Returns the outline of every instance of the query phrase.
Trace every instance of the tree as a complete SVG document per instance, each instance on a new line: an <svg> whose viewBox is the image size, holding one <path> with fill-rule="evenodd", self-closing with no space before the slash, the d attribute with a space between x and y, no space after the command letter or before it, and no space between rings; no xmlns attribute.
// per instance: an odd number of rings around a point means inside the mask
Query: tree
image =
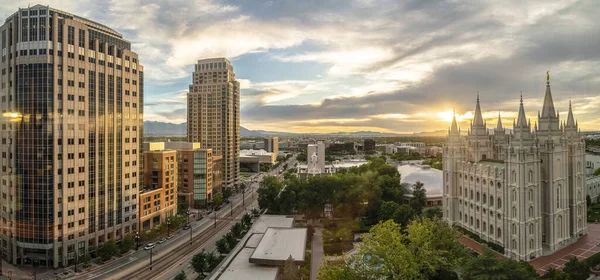
<svg viewBox="0 0 600 280"><path fill-rule="evenodd" d="M206 253L203 249L203 251L193 256L192 261L191 259L190 263L194 269L198 274L202 275L207 271L208 267L206 259Z"/></svg>
<svg viewBox="0 0 600 280"><path fill-rule="evenodd" d="M422 211L426 204L426 191L422 182L417 181L413 186L413 196L410 202L411 207L413 208L418 215L421 215Z"/></svg>
<svg viewBox="0 0 600 280"><path fill-rule="evenodd" d="M387 175L381 175L377 177L375 184L380 188L381 192L381 199L385 201L393 201L398 203L402 203L403 199L404 191L400 184L400 180L399 176L395 177L392 177L386 174Z"/></svg>
<svg viewBox="0 0 600 280"><path fill-rule="evenodd" d="M211 252L206 255L206 260L209 267L209 270L214 270L218 265L220 261L220 259L216 256L214 252Z"/></svg>
<svg viewBox="0 0 600 280"><path fill-rule="evenodd" d="M234 248L237 243L237 239L236 238L232 232L230 232L225 235L225 239L227 243L229 251L230 251Z"/></svg>
<svg viewBox="0 0 600 280"><path fill-rule="evenodd" d="M593 175L596 176L600 176L600 168L598 168L594 171Z"/></svg>
<svg viewBox="0 0 600 280"><path fill-rule="evenodd" d="M303 153L299 153L296 157L296 160L299 162L307 162L307 156L306 152L301 152Z"/></svg>
<svg viewBox="0 0 600 280"><path fill-rule="evenodd" d="M177 200L177 213L180 215L186 215L187 212L189 208L189 203L184 199L180 197L178 197Z"/></svg>
<svg viewBox="0 0 600 280"><path fill-rule="evenodd" d="M220 206L223 202L224 201L223 197L221 193L217 194L213 197L213 204L216 208L216 206Z"/></svg>
<svg viewBox="0 0 600 280"><path fill-rule="evenodd" d="M579 262L577 258L576 257L572 257L565 265L563 272L567 275L567 279L572 280L585 280L589 278L591 271L590 267L587 264L583 262Z"/></svg>
<svg viewBox="0 0 600 280"><path fill-rule="evenodd" d="M466 248L459 243L458 238L448 224L438 220L425 219L421 221L414 221L408 227L405 234L401 230L400 225L390 220L378 224L371 228L370 234L364 236L363 243L358 249L357 253L342 262L326 262L319 274L319 279L422 279L436 276L439 271L452 271L458 269L463 264L467 257Z"/></svg>
<svg viewBox="0 0 600 280"><path fill-rule="evenodd" d="M175 276L174 280L187 280L187 277L184 271L183 270Z"/></svg>
<svg viewBox="0 0 600 280"><path fill-rule="evenodd" d="M378 221L384 221L392 219L396 219L395 218L400 206L398 203L391 201L383 201L379 209L377 217Z"/></svg>
<svg viewBox="0 0 600 280"><path fill-rule="evenodd" d="M521 262L511 259L504 259L500 260L496 257L496 253L484 246L483 249L483 255L473 258L463 267L462 279L467 280L480 280L484 279L497 280L502 280L506 279L515 280L520 280L539 279L539 277L533 268L526 262Z"/></svg>
<svg viewBox="0 0 600 280"><path fill-rule="evenodd" d="M568 280L567 276L564 272L557 270L553 269L555 268L550 268L541 278L541 279L554 280Z"/></svg>
<svg viewBox="0 0 600 280"><path fill-rule="evenodd" d="M241 222L243 226L244 229L249 229L251 225L252 221L251 220L251 216L248 214L244 214L242 217Z"/></svg>
<svg viewBox="0 0 600 280"><path fill-rule="evenodd" d="M234 226L232 226L231 231L232 235L236 237L236 238L240 238L242 236L242 232L243 228L241 224L241 223L237 222L239 223L234 224Z"/></svg>
<svg viewBox="0 0 600 280"><path fill-rule="evenodd" d="M415 210L411 207L407 205L400 205L395 214L394 221L399 224L402 228L404 228L409 225L416 215L416 214Z"/></svg>
<svg viewBox="0 0 600 280"><path fill-rule="evenodd" d="M115 241L113 240L109 240L102 245L98 251L98 255L104 260L108 260L112 257L118 252L119 248Z"/></svg>
<svg viewBox="0 0 600 280"><path fill-rule="evenodd" d="M122 255L132 249L134 245L134 241L131 235L127 234L121 241L119 245L119 248Z"/></svg>
<svg viewBox="0 0 600 280"><path fill-rule="evenodd" d="M228 187L222 189L222 196L224 201L228 201L231 196L232 196L233 192L232 188Z"/></svg>
<svg viewBox="0 0 600 280"><path fill-rule="evenodd" d="M220 254L225 254L229 253L229 249L227 240L224 237L220 239L216 242L217 249Z"/></svg>
<svg viewBox="0 0 600 280"><path fill-rule="evenodd" d="M592 202L591 203L591 198L589 194L587 195L586 196L586 205L589 207L590 206Z"/></svg>
<svg viewBox="0 0 600 280"><path fill-rule="evenodd" d="M258 201L260 209L264 209L277 210L271 208L277 208L276 199L279 193L283 187L283 185L280 180L276 177L272 176L266 176L261 182L259 187L257 191L258 195Z"/></svg>
<svg viewBox="0 0 600 280"><path fill-rule="evenodd" d="M301 275L297 265L294 262L294 260L290 254L283 267L282 280L299 280L301 279Z"/></svg>
<svg viewBox="0 0 600 280"><path fill-rule="evenodd" d="M435 207L427 209L424 212L424 217L427 218L433 219L436 218L441 219L443 216L443 212L441 208L439 207Z"/></svg>

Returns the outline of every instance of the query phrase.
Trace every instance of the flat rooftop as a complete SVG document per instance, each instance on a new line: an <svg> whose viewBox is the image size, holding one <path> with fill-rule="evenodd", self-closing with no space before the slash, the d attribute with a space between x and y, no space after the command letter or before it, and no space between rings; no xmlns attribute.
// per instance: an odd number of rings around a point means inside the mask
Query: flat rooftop
<svg viewBox="0 0 600 280"><path fill-rule="evenodd" d="M283 265L290 256L293 258L296 263L300 264L304 262L304 254L306 250L307 228L268 228L249 260L251 263L274 266Z"/></svg>
<svg viewBox="0 0 600 280"><path fill-rule="evenodd" d="M292 228L293 226L294 218L290 216L290 217L282 215L261 215L255 222L250 230L251 233L265 233L269 227L284 228Z"/></svg>
<svg viewBox="0 0 600 280"><path fill-rule="evenodd" d="M277 279L279 267L275 266L264 266L256 264L250 263L248 260L254 251L254 248L243 248L229 265L225 271L221 275L218 279L223 280L244 280L248 279L275 280Z"/></svg>

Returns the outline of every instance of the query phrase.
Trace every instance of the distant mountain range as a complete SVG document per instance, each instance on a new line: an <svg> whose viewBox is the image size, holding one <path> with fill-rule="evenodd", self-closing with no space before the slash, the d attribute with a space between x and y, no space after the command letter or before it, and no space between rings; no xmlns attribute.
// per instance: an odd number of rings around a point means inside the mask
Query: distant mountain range
<svg viewBox="0 0 600 280"><path fill-rule="evenodd" d="M379 137L410 136L445 136L447 132L446 130L441 130L430 132L423 132L411 134L405 134L385 133L369 131L346 132L324 133L297 133L273 131L257 130L250 130L240 126L240 137L259 137L272 135L279 136L291 136L314 135L337 137ZM145 121L144 124L144 136L172 136L174 137L187 135L187 123L176 124L167 122Z"/></svg>

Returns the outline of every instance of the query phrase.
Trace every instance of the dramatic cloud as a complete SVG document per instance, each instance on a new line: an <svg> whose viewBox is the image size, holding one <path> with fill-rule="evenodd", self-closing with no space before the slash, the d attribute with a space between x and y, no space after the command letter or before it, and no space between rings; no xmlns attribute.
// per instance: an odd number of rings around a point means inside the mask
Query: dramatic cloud
<svg viewBox="0 0 600 280"><path fill-rule="evenodd" d="M185 122L186 95L194 62L202 58L221 56L231 58L242 87L242 125L252 129L306 132L349 131L367 130L389 132L407 132L446 129L450 118L456 111L461 127L466 128L473 114L477 91L488 126L495 126L499 112L506 127L513 124L522 91L527 116L535 123L545 90L545 71L551 70L551 83L555 104L565 119L570 99L576 116L582 129L597 130L600 117L598 90L600 86L600 6L595 0L523 1L486 1L308 0L304 1L184 0L162 1L123 0L99 1L84 0L72 2L48 1L49 5L105 24L123 33L138 54L146 72L145 120ZM19 0L0 6L0 16L6 17L29 3Z"/></svg>

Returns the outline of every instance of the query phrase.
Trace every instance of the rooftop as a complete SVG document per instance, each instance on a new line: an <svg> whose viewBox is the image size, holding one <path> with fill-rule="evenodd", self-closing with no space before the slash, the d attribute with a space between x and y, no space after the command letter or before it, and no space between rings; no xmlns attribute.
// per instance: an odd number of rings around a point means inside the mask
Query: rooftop
<svg viewBox="0 0 600 280"><path fill-rule="evenodd" d="M304 263L304 253L306 249L307 229L305 228L268 228L250 258L250 263L276 266L283 265L290 255L297 263Z"/></svg>
<svg viewBox="0 0 600 280"><path fill-rule="evenodd" d="M251 233L265 233L269 227L286 228L292 228L293 226L294 218L282 215L261 215L255 222L250 230Z"/></svg>
<svg viewBox="0 0 600 280"><path fill-rule="evenodd" d="M242 248L239 252L223 273L218 279L223 280L240 280L253 279L276 280L277 278L279 267L277 266L265 266L253 264L248 261L254 251L254 248Z"/></svg>

